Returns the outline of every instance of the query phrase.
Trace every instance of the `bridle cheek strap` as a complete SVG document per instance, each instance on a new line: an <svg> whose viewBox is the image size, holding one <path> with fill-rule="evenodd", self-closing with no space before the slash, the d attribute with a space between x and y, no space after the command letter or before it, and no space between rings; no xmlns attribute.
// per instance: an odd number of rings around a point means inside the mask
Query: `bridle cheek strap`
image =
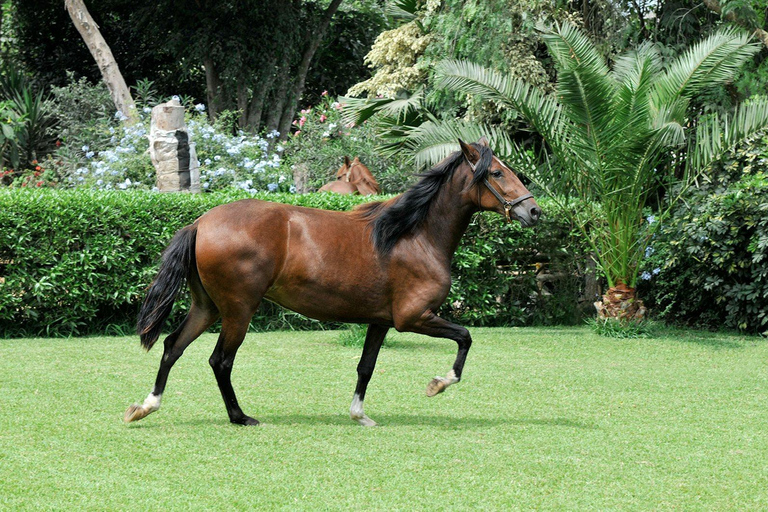
<svg viewBox="0 0 768 512"><path fill-rule="evenodd" d="M496 198L500 202L504 208L506 220L511 223L512 221L511 212L515 206L528 199L534 196L530 193L525 194L511 201L505 199L491 184L487 179L484 179L484 183L486 186Z"/></svg>
<svg viewBox="0 0 768 512"><path fill-rule="evenodd" d="M528 199L533 197L532 193L525 194L511 201L504 198L491 184L487 179L483 179L484 183L491 192L504 208L506 220L510 223L512 223L511 212L515 206ZM476 164L473 164L467 157L467 161L474 173L476 170ZM478 201L480 194L478 188Z"/></svg>

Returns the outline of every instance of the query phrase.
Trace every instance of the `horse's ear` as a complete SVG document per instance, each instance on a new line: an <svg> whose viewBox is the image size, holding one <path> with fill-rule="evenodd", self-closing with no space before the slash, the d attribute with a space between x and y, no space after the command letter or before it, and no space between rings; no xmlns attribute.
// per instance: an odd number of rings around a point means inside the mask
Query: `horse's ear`
<svg viewBox="0 0 768 512"><path fill-rule="evenodd" d="M477 149L466 143L460 139L458 139L462 152L464 156L471 165L476 165L480 159L480 155Z"/></svg>
<svg viewBox="0 0 768 512"><path fill-rule="evenodd" d="M484 136L480 136L482 137L478 140L478 144L482 146L489 147L489 143L488 139Z"/></svg>
<svg viewBox="0 0 768 512"><path fill-rule="evenodd" d="M345 155L344 158L344 162L347 167L349 167L351 164L349 157Z"/></svg>

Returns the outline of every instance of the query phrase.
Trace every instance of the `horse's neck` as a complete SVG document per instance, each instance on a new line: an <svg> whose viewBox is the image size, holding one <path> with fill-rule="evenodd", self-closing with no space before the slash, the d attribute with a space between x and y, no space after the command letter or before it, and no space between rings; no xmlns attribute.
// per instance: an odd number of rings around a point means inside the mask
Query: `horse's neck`
<svg viewBox="0 0 768 512"><path fill-rule="evenodd" d="M425 220L421 231L438 253L445 255L446 261L450 263L463 235L466 231L471 220L472 215L478 211L475 205L467 199L463 193L464 186L457 179L453 179L443 186L432 204L430 213Z"/></svg>

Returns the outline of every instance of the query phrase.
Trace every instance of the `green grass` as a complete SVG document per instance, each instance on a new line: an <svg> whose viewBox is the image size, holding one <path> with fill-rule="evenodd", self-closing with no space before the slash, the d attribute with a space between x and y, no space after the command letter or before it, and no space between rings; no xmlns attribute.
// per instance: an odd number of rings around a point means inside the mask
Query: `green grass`
<svg viewBox="0 0 768 512"><path fill-rule="evenodd" d="M599 337L585 327L563 329L476 329L463 381L431 400L423 394L429 379L450 369L456 351L453 342L401 334L395 347L383 349L366 401L366 411L381 427L365 429L348 419L359 349L338 345L338 331L249 334L235 364L233 379L243 409L264 422L259 428L230 426L207 359L216 338L209 333L193 344L172 372L161 411L126 427L120 419L129 403L143 400L151 387L160 357L159 347L144 355L135 337L0 340L0 386L3 406L0 421L0 509L219 509L385 509L414 510L481 509L765 510L768 506L768 345L763 339L708 333L669 331L654 339L620 340Z"/></svg>

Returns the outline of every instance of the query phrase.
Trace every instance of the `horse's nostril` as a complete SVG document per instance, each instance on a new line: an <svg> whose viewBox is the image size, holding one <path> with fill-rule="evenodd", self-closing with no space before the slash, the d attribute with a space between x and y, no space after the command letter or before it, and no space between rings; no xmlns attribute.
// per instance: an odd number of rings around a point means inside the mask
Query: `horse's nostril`
<svg viewBox="0 0 768 512"><path fill-rule="evenodd" d="M534 219L538 219L540 215L540 211L539 209L534 207L535 208L531 208L530 213L531 217Z"/></svg>

